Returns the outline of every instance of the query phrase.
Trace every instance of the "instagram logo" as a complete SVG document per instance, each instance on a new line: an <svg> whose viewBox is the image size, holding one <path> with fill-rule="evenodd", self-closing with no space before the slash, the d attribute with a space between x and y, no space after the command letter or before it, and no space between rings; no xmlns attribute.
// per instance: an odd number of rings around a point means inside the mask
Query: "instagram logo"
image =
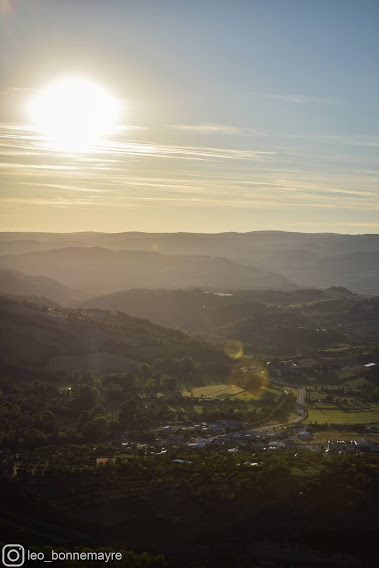
<svg viewBox="0 0 379 568"><path fill-rule="evenodd" d="M4 566L9 567L19 567L23 565L25 560L25 550L23 546L18 544L8 544L3 547L2 552L2 561Z"/></svg>

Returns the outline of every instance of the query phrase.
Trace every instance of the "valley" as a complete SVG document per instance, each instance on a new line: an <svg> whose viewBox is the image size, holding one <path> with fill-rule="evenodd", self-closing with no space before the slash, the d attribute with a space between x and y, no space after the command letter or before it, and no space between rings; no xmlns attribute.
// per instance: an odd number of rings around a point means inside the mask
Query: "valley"
<svg viewBox="0 0 379 568"><path fill-rule="evenodd" d="M368 524L375 526L373 509L379 445L379 390L378 377L379 297L343 287L338 277L327 287L299 287L292 279L253 268L250 263L198 255L178 256L189 237L183 236L180 251L124 251L126 236L103 236L116 250L91 246L105 243L93 234L52 239L55 249L49 249L44 235L3 248L1 263L0 332L0 466L4 507L0 520L2 533L27 544L49 543L52 533L62 549L83 546L93 550L99 538L115 551L123 547L130 566L145 554L144 566L192 566L197 562L225 567L244 550L254 566L278 566L274 548L285 538L280 553L299 568L322 560L324 566L359 566L360 551L351 544L342 557L322 526L322 519L330 507L330 496L333 492L335 534L345 534L359 523L364 506ZM22 538L22 524L33 517L33 528ZM366 528L366 558L370 558L370 529ZM289 516L294 533L279 519ZM186 550L186 562L179 561L180 550ZM219 543L220 535L224 538L227 555ZM261 518L277 520L262 526ZM273 287L260 286L268 277ZM175 545L166 535L176 533ZM341 472L350 472L348 485ZM152 528L148 536L143 528L147 523ZM44 504L36 515L35 503Z"/></svg>

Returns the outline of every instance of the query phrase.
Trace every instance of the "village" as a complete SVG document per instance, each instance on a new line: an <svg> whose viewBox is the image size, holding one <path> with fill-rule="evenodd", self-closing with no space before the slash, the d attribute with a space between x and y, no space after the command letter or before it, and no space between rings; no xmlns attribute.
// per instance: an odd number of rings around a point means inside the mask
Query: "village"
<svg viewBox="0 0 379 568"><path fill-rule="evenodd" d="M362 437L351 440L335 440L322 444L314 443L311 431L298 425L283 429L277 432L267 428L258 430L243 429L243 424L235 420L219 420L212 423L203 422L186 428L177 429L170 426L163 426L160 431L161 436L153 442L145 443L134 441L111 442L105 445L97 446L92 449L95 454L96 465L115 462L115 456L124 454L130 450L136 450L147 456L154 456L165 455L169 450L182 449L210 451L224 450L231 454L248 450L270 453L280 451L301 452L305 451L318 453L327 456L332 453L344 453L355 454L368 453L379 454L379 444ZM61 458L70 458L71 454L70 448L46 447L42 453L41 450L12 452L9 448L0 450L0 462L13 462L14 477L21 471L28 472L34 474L41 469L41 464L48 462L52 465ZM247 461L242 465L259 466L259 461ZM184 459L176 458L171 461L178 463L187 463ZM201 429L201 436L190 436L194 432L198 433ZM103 453L108 455L101 455L103 448L108 448Z"/></svg>
<svg viewBox="0 0 379 568"><path fill-rule="evenodd" d="M191 427L176 429L171 426L164 426L161 430L162 437L157 439L154 444L148 445L136 442L122 441L122 447L156 448L160 447L163 452L169 447L177 447L184 446L190 449L215 449L220 448L227 449L229 453L237 452L240 447L271 451L276 450L305 450L324 453L336 451L343 452L379 452L379 444L361 437L353 440L342 440L329 441L325 444L314 443L312 434L309 429L296 425L276 431L269 427L255 430L243 429L244 424L234 420L219 420L212 423L203 422L199 424L195 424ZM193 437L188 442L188 433L199 432L201 429L201 436Z"/></svg>

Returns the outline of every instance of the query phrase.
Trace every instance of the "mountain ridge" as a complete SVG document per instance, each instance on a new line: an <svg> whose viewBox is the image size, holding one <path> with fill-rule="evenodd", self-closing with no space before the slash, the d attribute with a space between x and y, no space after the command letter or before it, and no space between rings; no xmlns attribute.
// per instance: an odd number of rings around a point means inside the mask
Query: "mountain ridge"
<svg viewBox="0 0 379 568"><path fill-rule="evenodd" d="M137 287L146 287L146 282L153 288L188 288L196 286L235 288L258 288L265 284L270 288L291 289L296 286L286 278L271 272L251 267L223 257L211 257L207 255L169 255L154 251L132 251L128 250L116 251L100 247L69 247L14 255L4 255L0 257L0 267L19 270L30 275L47 276L69 287L85 291L96 290L102 293Z"/></svg>
<svg viewBox="0 0 379 568"><path fill-rule="evenodd" d="M116 251L129 250L159 253L172 257L193 256L206 256L214 258L223 258L257 271L266 272L266 280L262 279L251 287L269 288L274 276L268 276L267 272L274 273L276 279L275 286L280 285L279 277L284 278L282 282L284 286L286 280L301 287L312 287L343 286L356 292L379 295L379 234L370 233L357 235L333 233L306 233L270 230L264 231L209 233L191 233L187 232L167 233L150 233L134 231L113 233L90 232L72 233L36 233L30 232L8 233L0 233L0 262L11 253L22 254L73 247L84 248L98 247ZM192 279L187 285L208 285L208 281ZM179 287L185 283L177 274L175 286ZM236 278L230 285L234 288L239 288ZM156 285L168 287L167 282L162 281ZM129 283L127 287L135 287L139 283ZM122 289L126 286L122 283L114 289ZM12 267L23 271L22 265ZM52 274L45 274L53 278Z"/></svg>

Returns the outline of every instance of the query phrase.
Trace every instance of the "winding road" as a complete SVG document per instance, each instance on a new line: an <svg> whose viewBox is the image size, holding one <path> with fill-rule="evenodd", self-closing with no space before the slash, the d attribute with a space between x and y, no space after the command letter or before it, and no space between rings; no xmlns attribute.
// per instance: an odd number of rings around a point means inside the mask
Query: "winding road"
<svg viewBox="0 0 379 568"><path fill-rule="evenodd" d="M290 425L295 424L302 421L306 417L305 400L305 388L293 385L281 379L269 377L269 381L276 383L283 387L288 387L297 391L297 404L296 415L294 419L288 422L283 423L279 423L269 426L264 426L260 429L268 431L272 430L285 424Z"/></svg>

